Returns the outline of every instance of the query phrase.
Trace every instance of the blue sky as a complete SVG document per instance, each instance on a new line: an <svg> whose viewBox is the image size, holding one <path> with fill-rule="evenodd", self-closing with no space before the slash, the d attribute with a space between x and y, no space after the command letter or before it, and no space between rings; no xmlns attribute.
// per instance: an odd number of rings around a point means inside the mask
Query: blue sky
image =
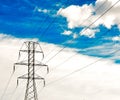
<svg viewBox="0 0 120 100"><path fill-rule="evenodd" d="M93 56L101 57L106 58L110 58L114 56L110 54L113 51L119 49L118 44L119 46L120 36L120 32L118 26L119 26L117 16L120 17L117 14L117 12L113 13L109 11L108 10L108 15L102 17L106 17L105 22L99 21L97 25L90 28L90 34L87 34L87 30L86 29L83 33L82 30L83 30L87 27L105 11L111 6L115 3L110 0L97 0L99 1L91 0L59 0L61 1L53 0L22 0L1 0L0 3L0 33L9 35L13 36L17 38L37 38L42 42L51 43L64 46L67 47L78 49L78 52L86 55ZM82 20L81 25L79 24L81 23L74 22L74 18L77 18L78 15L80 18L82 18L75 21L79 21ZM73 10L73 14L76 14L73 19L72 14L72 10L70 14L70 7L74 9L75 9L76 13ZM92 17L92 19L88 18L89 19L82 19L83 17L87 15ZM111 16L115 16L111 18L115 19L109 23L108 23L111 17ZM116 10L120 7L119 6L112 8ZM88 13L83 11L87 8L88 12ZM79 15L79 11L80 9L82 13L84 13ZM87 24L83 25L85 20ZM104 6L100 8L97 6L102 6L103 5ZM92 29L95 32L91 33ZM59 10L62 9L61 11ZM114 59L117 60L119 59Z"/></svg>
<svg viewBox="0 0 120 100"><path fill-rule="evenodd" d="M37 88L39 99L46 100L84 100L120 100L120 66L119 68L120 60L120 25L120 0L0 0L0 65L1 63L0 72L0 78L1 82L0 87L0 95L3 96L1 100L20 100L24 99L25 87L25 82L21 80L20 84L16 89L16 81L17 77L25 74L28 68L23 66L19 67L19 65L13 75L13 64L20 61L23 57L17 61L18 53L21 46L24 41L35 41L39 40L41 46L44 52L45 56L43 63L46 63L50 67L50 72L45 78L47 86L41 91L42 83L38 84L38 88ZM41 75L41 69L35 72ZM10 81L9 81L9 77L12 73L13 76ZM7 81L11 82L6 89ZM52 84L48 85L50 82L54 82ZM60 49L63 52L59 52ZM66 48L63 50L64 46Z"/></svg>

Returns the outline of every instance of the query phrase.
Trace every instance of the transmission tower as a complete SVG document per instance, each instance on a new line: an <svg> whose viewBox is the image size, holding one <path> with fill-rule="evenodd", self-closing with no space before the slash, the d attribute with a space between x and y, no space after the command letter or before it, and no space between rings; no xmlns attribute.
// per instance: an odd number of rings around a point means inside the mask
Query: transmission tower
<svg viewBox="0 0 120 100"><path fill-rule="evenodd" d="M27 81L26 90L24 100L38 100L37 93L36 85L36 81L34 80L42 80L45 87L45 80L44 78L40 76L35 73L35 68L36 66L45 67L47 70L47 74L49 71L49 69L47 65L42 63L43 62L40 62L43 60L44 56L44 54L41 47L38 42L29 41L25 42L24 42L20 50L19 51L19 58L17 59L21 60L20 59L22 55L22 53L25 53L24 56L26 53L27 57L25 60L19 61L16 63L14 65L14 72L16 68L16 65L20 65L27 66L27 70L28 70L27 74L21 75L23 76L18 77L17 81L17 85L19 80L20 79L26 79ZM39 53L41 56L41 61L40 61L36 61L36 57Z"/></svg>

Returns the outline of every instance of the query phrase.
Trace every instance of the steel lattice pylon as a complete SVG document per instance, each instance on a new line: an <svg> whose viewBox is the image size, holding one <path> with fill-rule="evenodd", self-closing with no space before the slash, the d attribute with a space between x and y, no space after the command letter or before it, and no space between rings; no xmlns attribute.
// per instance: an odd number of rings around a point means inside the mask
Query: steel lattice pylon
<svg viewBox="0 0 120 100"><path fill-rule="evenodd" d="M49 69L47 65L40 62L38 63L36 63L36 59L35 58L36 54L41 53L39 54L43 54L42 55L41 61L44 57L44 54L38 42L28 41L26 42L24 42L22 47L21 48L19 52L19 59L21 58L21 54L22 52L27 53L27 60L19 61L20 62L13 64L15 65L14 68L14 72L15 70L15 66L18 65L23 65L28 66L28 73L22 76L18 77L18 79L22 79L27 79L27 83L26 88L25 96L24 100L38 100L37 93L36 84L35 80L42 80L44 84L45 87L45 80L44 78L40 76L35 73L35 66L42 66L47 68L47 74L49 71ZM17 84L18 82L18 81L17 79ZM36 49L39 48L38 50Z"/></svg>

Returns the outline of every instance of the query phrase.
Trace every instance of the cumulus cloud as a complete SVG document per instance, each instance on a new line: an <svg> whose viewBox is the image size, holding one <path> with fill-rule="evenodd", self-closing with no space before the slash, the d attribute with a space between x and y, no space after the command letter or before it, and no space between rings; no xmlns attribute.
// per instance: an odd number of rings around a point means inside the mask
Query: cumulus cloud
<svg viewBox="0 0 120 100"><path fill-rule="evenodd" d="M99 19L98 18L113 5L118 1L116 0L97 0L95 3L95 5L90 4L90 5L85 4L81 6L73 5L71 5L66 8L62 8L58 11L58 15L60 15L66 18L68 23L68 28L74 29L74 28L78 27L82 27L84 31L84 28L89 27L87 26L92 25L88 28L97 28L101 25L102 25L109 29L113 26L111 25L117 25L120 30L120 24L119 26L120 20L120 15L119 11L120 7L120 3L119 2L111 9L104 15ZM93 34L94 34L97 32L98 31L94 31L94 33L93 32L93 30L91 30ZM85 35L89 37L90 36L86 31L87 34L84 34ZM91 23L93 23L94 21L95 23L91 25ZM80 31L80 35L81 33L83 36L83 32L82 34ZM91 35L92 36L94 37L94 35ZM98 21L95 21L96 20Z"/></svg>
<svg viewBox="0 0 120 100"><path fill-rule="evenodd" d="M62 7L58 12L58 14L63 16L67 18L68 23L68 27L72 29L72 28L76 27L81 26L82 21L89 17L93 11L92 6L93 5L84 5L80 7L81 6L78 6L72 5L64 9ZM88 24L86 23L82 24L84 25Z"/></svg>

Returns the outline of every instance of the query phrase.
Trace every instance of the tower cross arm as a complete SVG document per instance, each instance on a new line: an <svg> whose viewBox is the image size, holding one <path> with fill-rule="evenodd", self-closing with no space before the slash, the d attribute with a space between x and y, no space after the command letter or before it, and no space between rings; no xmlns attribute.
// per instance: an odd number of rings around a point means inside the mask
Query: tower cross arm
<svg viewBox="0 0 120 100"><path fill-rule="evenodd" d="M28 52L30 50L20 50L20 52ZM35 53L43 53L43 51L36 51L35 49Z"/></svg>
<svg viewBox="0 0 120 100"><path fill-rule="evenodd" d="M28 77L28 74L24 74L26 75L23 75L19 77L18 76L17 83L17 87L19 83L19 79L28 79L32 77ZM35 77L33 77L33 79L38 80L43 80L44 85L45 87L45 79L42 77L36 74L35 73Z"/></svg>
<svg viewBox="0 0 120 100"><path fill-rule="evenodd" d="M26 89L24 100L38 100L37 93L36 80L40 80L42 81L44 86L45 86L45 82L44 75L42 77L36 74L37 67L45 67L47 70L47 74L49 71L48 65L47 65L43 63L42 62L44 58L44 54L42 49L39 43L38 42L30 41L26 41L26 43L25 41L19 51L19 55L18 58L17 63L14 63L13 72L16 70L16 66L26 66L25 69L26 71L27 69L27 74L25 74L17 78L17 86L19 82L19 80L23 79L21 80L27 80ZM25 56L21 56L23 55L27 55L27 57Z"/></svg>

